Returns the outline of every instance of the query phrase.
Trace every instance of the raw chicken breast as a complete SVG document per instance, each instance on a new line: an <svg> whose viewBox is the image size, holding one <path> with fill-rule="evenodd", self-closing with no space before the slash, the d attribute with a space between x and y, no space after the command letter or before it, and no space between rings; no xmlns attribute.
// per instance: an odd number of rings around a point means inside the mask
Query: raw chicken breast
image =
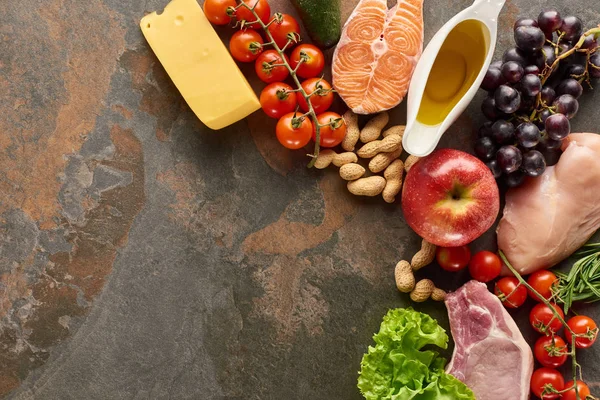
<svg viewBox="0 0 600 400"><path fill-rule="evenodd" d="M503 216L498 227L498 246L506 255L511 264L523 275L529 274L537 270L551 267L563 260L582 246L600 226L600 135L589 133L569 135L563 142L563 154L556 166L548 167L541 177L529 180L522 186L508 191Z"/></svg>

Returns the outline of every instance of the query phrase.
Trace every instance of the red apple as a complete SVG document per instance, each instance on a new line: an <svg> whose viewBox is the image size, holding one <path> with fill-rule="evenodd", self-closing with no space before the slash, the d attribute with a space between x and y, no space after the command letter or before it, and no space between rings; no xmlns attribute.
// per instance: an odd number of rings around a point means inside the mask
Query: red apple
<svg viewBox="0 0 600 400"><path fill-rule="evenodd" d="M475 157L462 151L451 149L440 149L425 157L412 166L406 177L402 195L402 204L405 220L416 233L429 242L442 247L456 247L468 244L480 236L492 226L498 214L500 205L498 187L492 173L485 164Z"/></svg>

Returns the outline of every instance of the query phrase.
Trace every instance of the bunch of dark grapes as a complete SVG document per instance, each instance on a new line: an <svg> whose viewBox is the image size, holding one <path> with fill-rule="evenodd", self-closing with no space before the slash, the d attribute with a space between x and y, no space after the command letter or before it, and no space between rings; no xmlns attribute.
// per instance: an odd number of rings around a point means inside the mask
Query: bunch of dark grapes
<svg viewBox="0 0 600 400"><path fill-rule="evenodd" d="M524 18L517 20L514 26L514 36L516 47L508 49L504 54L502 60L492 63L481 85L488 93L482 104L482 111L488 120L480 129L475 146L475 154L486 163L497 179L502 178L509 187L519 186L527 176L537 177L545 171L549 155L560 151L562 141L571 133L570 121L576 114L579 108L578 99L583 91L583 83L590 84L590 78L600 78L600 53L595 32L583 37L583 22L575 16L562 17L556 9L546 9L536 19Z"/></svg>

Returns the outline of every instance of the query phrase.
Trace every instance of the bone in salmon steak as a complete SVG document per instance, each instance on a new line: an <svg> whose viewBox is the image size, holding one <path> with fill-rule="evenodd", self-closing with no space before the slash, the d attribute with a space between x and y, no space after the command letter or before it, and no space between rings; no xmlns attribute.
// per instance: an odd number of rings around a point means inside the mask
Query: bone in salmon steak
<svg viewBox="0 0 600 400"><path fill-rule="evenodd" d="M346 104L357 114L372 114L393 108L401 102L406 95L414 69L421 55L423 47L423 21L422 8L423 0L398 0L397 5L388 11L387 0L361 0L350 16L343 29L341 38L334 53L332 65L333 85Z"/></svg>
<svg viewBox="0 0 600 400"><path fill-rule="evenodd" d="M525 400L529 398L530 381L533 370L533 356L531 350L514 321L502 305L500 300L488 290L485 284L471 280L455 292L448 295L445 302L448 309L451 331L455 343L455 347L452 359L447 367L446 371L465 383L474 393L477 400Z"/></svg>
<svg viewBox="0 0 600 400"><path fill-rule="evenodd" d="M563 142L563 153L558 163L550 167L538 178L529 180L520 187L509 190L506 195L506 204L503 215L498 227L498 246L505 254L512 265L523 275L529 274L537 270L551 267L566 258L582 246L600 226L600 135L590 133L570 134Z"/></svg>

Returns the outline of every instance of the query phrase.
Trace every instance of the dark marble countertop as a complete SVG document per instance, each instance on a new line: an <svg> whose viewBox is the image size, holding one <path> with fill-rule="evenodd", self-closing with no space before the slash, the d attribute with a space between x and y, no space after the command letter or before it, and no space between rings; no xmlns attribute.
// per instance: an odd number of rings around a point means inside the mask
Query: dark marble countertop
<svg viewBox="0 0 600 400"><path fill-rule="evenodd" d="M258 113L218 133L205 128L187 107L143 38L137 23L145 13L162 9L168 0L24 0L4 2L0 16L0 351L0 395L16 399L361 399L355 386L360 360L387 309L409 305L408 297L395 291L393 265L415 253L420 239L405 225L399 205L354 198L334 171L306 170L303 154L293 154L279 146L273 133L275 123ZM600 0L544 1L508 0L501 16L498 54L512 41L512 23L518 16L536 16L542 6L556 5L564 12L579 15L590 26L600 21ZM425 0L426 41L452 16L470 4L470 0ZM481 122L477 99L444 137L442 145L469 149L474 128ZM597 90L585 93L580 111L573 123L574 131L598 131L600 95ZM600 392L600 345L581 353L581 362L597 396ZM443 289L456 289L468 276L438 273L434 270L422 273L436 275ZM444 306L428 303L417 306L448 326ZM473 244L473 250L494 246L492 231ZM404 104L392 113L392 122L405 122ZM292 11L286 0L272 0L272 9ZM514 314L522 326L526 326L527 310ZM358 1L344 0L346 17ZM598 305L586 311L600 318Z"/></svg>

